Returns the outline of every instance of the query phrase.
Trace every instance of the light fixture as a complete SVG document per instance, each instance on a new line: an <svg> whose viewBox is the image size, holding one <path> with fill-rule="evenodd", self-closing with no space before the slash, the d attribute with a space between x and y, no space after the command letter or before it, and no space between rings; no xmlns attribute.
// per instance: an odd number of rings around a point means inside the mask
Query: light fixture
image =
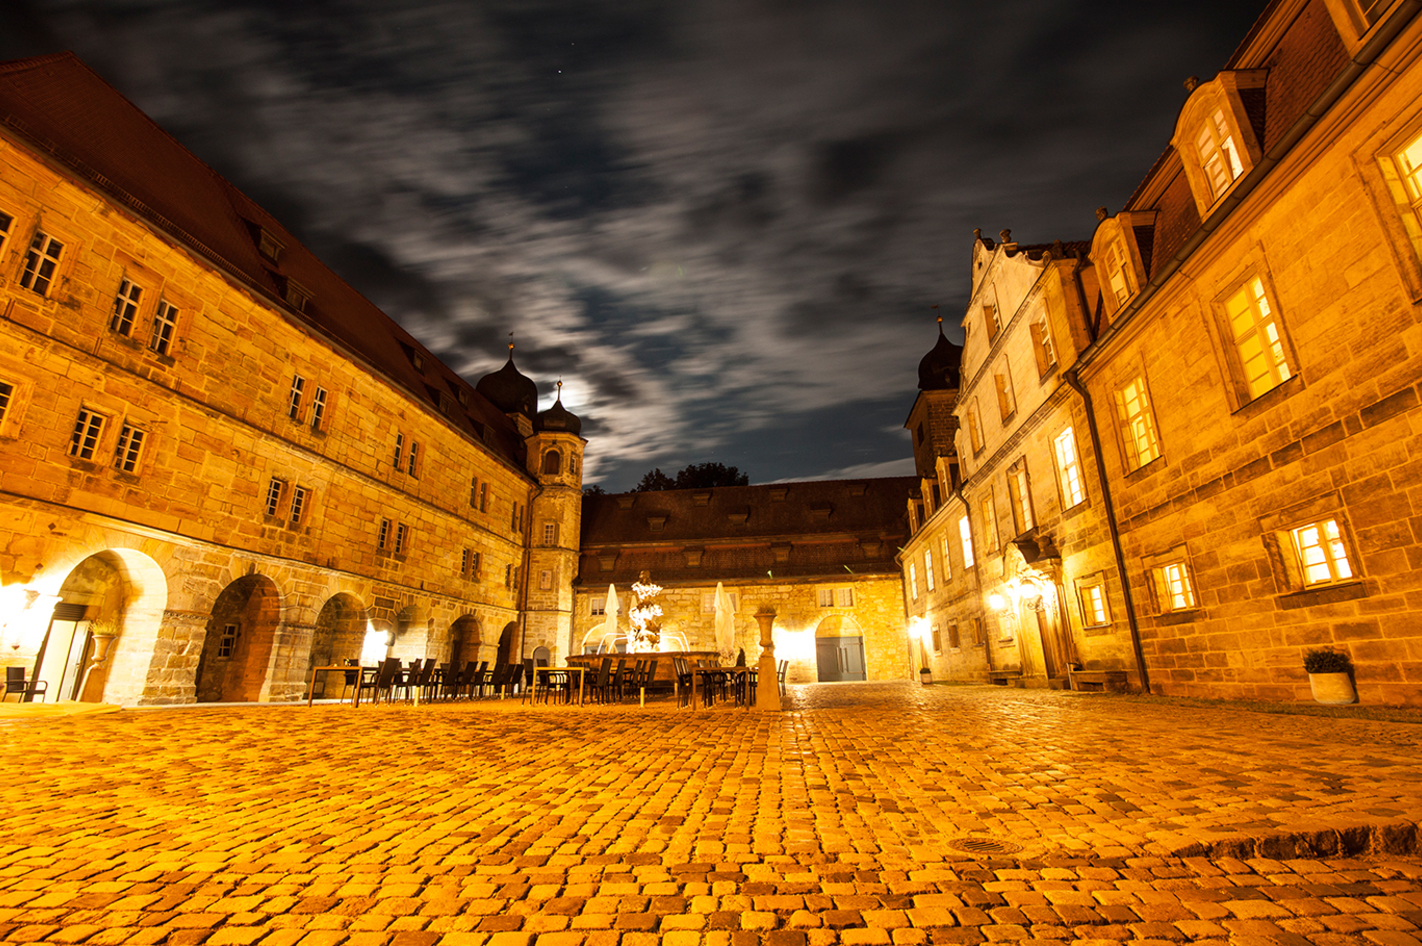
<svg viewBox="0 0 1422 946"><path fill-rule="evenodd" d="M1006 610L1008 606L1007 599L1002 595L998 593L993 593L988 596L988 605L992 610L1001 612Z"/></svg>

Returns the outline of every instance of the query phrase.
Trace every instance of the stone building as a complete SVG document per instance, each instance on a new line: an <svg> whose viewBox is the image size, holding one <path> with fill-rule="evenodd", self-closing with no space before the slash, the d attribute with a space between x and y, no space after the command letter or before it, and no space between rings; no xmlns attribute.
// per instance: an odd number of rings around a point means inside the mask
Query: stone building
<svg viewBox="0 0 1422 946"><path fill-rule="evenodd" d="M636 492L585 497L580 570L574 589L573 653L617 646L617 639L602 640L608 587L614 585L625 614L631 585L644 571L663 591L656 601L663 608L663 636L669 647L716 651L714 594L718 581L730 595L735 611L736 648L743 648L751 664L760 656L760 634L754 613L767 606L777 611L773 629L777 659L789 660L788 682L905 679L913 669L906 635L903 595L894 555L908 535L903 506L916 480L904 477L845 481L811 481L752 486Z"/></svg>
<svg viewBox="0 0 1422 946"><path fill-rule="evenodd" d="M272 217L204 165L71 55L0 64L0 579L0 663L23 666L48 683L50 696L130 704L300 698L312 666L357 656L505 660L544 645L557 653L571 630L571 578L577 560L582 441L577 420L560 405L538 414L536 386L509 364L473 388L324 266Z"/></svg>
<svg viewBox="0 0 1422 946"><path fill-rule="evenodd" d="M981 616L999 627L986 636L1030 683L1101 678L1116 670L1160 693L1233 698L1308 699L1302 652L1325 646L1350 653L1363 702L1422 703L1422 259L1422 26L1414 4L1321 0L1281 0L1270 5L1225 67L1209 81L1190 80L1172 142L1119 213L1103 210L1086 254L1077 245L1026 246L977 238L960 390L955 401L963 486L921 524L903 560L905 584L954 516L971 520ZM959 656L953 671L971 680L1013 665ZM917 613L947 622L953 607L931 597Z"/></svg>

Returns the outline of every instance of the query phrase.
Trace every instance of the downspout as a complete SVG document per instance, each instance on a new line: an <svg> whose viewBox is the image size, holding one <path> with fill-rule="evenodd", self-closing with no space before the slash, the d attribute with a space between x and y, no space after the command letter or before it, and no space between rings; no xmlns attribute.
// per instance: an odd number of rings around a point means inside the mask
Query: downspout
<svg viewBox="0 0 1422 946"><path fill-rule="evenodd" d="M1073 367L1063 372L1064 379L1083 399L1093 454L1098 470L1098 480L1101 486L1106 515L1106 522L1110 536L1117 573L1121 585L1136 666L1143 691L1150 694L1151 688L1143 656L1143 651L1131 589L1124 565L1124 558L1114 505L1108 481L1092 400Z"/></svg>

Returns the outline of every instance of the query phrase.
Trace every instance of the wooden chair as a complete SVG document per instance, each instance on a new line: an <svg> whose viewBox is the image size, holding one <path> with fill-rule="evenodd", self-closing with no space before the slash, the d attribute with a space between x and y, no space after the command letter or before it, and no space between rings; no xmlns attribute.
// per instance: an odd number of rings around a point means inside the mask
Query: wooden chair
<svg viewBox="0 0 1422 946"><path fill-rule="evenodd" d="M594 698L603 703L607 703L613 690L612 677L612 661L610 657L604 657L593 681L591 689Z"/></svg>

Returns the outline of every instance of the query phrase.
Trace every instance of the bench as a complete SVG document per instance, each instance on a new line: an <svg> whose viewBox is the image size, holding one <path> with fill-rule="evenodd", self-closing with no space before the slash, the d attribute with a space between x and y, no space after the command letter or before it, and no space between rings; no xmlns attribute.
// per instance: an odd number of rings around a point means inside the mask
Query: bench
<svg viewBox="0 0 1422 946"><path fill-rule="evenodd" d="M1128 676L1127 670L1076 670L1069 670L1070 689L1084 691L1122 691L1126 689Z"/></svg>
<svg viewBox="0 0 1422 946"><path fill-rule="evenodd" d="M989 670L987 673L988 681L994 685L1005 686L1018 685L1021 679L1022 673L1020 669L1015 670Z"/></svg>

